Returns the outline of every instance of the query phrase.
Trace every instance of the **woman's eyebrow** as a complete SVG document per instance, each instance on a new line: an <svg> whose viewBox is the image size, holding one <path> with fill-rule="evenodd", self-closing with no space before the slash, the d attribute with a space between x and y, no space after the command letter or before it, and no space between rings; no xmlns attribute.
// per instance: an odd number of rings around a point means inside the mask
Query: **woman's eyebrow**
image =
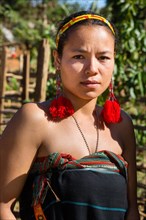
<svg viewBox="0 0 146 220"><path fill-rule="evenodd" d="M76 48L78 49L73 49L70 51L74 52L85 53L89 52L88 51L84 49L80 49Z"/></svg>
<svg viewBox="0 0 146 220"><path fill-rule="evenodd" d="M88 50L84 49L80 49L76 48L78 49L74 49L70 50L73 52L84 53L89 53ZM109 50L104 50L106 51L97 51L96 53L100 55L108 54L112 54L113 53Z"/></svg>
<svg viewBox="0 0 146 220"><path fill-rule="evenodd" d="M106 54L111 54L113 53L109 50L105 50L107 51L102 51L96 53L103 55Z"/></svg>

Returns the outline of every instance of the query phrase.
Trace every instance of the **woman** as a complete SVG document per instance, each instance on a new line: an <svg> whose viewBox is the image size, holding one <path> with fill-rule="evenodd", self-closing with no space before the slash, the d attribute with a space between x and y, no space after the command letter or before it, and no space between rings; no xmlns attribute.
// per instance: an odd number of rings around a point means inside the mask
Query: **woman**
<svg viewBox="0 0 146 220"><path fill-rule="evenodd" d="M136 166L135 141L132 122L128 115L123 111L121 111L118 103L114 95L111 81L113 73L116 43L116 33L114 27L104 18L92 12L84 11L73 14L62 21L58 30L56 40L56 49L54 53L55 66L58 73L57 88L57 96L54 100L36 104L34 103L25 104L14 116L3 133L1 140L1 196L1 211L0 216L2 220L7 219L15 219L13 214L11 208L15 200L19 198L20 204L20 214L22 219L37 219L66 220L70 219L75 220L87 219L112 220L139 220L138 210L136 200ZM97 105L97 98L109 87L109 99L102 108ZM62 85L62 92L60 88Z"/></svg>

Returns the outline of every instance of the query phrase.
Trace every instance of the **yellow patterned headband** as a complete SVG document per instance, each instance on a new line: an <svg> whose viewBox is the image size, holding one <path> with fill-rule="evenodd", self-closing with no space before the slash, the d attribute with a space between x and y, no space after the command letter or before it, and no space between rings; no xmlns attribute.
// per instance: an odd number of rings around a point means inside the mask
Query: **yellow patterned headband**
<svg viewBox="0 0 146 220"><path fill-rule="evenodd" d="M84 14L86 15L81 15L71 19L70 21L63 25L63 26L59 31L56 38L56 45L58 48L58 43L61 35L70 27L76 23L83 20L90 19L95 19L103 22L106 23L113 33L115 36L115 32L112 26L108 20L107 20L103 17L98 15L90 14Z"/></svg>

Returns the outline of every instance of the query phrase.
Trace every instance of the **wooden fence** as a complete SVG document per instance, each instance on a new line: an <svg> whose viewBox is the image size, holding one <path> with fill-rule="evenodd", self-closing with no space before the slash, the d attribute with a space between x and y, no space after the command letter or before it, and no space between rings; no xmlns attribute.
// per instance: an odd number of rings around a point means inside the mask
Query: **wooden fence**
<svg viewBox="0 0 146 220"><path fill-rule="evenodd" d="M21 107L24 102L31 101L41 101L45 100L46 96L46 88L47 80L49 75L48 71L48 67L50 58L50 52L49 54L50 49L48 41L45 38L41 43L38 51L37 68L36 73L31 72L30 57L30 52L26 49L19 51L19 55L13 56L10 55L9 47L10 48L22 46L18 44L10 44L4 45L0 47L0 56L1 60L0 65L0 134L3 131L7 123L17 110ZM137 146L137 157L141 156L142 160L137 161L137 171L141 177L138 181L138 189L140 192L138 198L138 203L140 211L141 220L146 220L146 159L146 146ZM146 126L137 125L135 125L135 130L139 130L146 131ZM9 85L12 79L16 79L15 80L12 85L18 87L14 89L11 86L9 90Z"/></svg>
<svg viewBox="0 0 146 220"><path fill-rule="evenodd" d="M14 59L10 54L10 48L18 47L21 45L15 44L9 44L5 45L0 48L0 56L1 60L0 67L0 133L1 133L9 120L12 116L23 103L29 101L29 100L34 101L41 101L45 100L46 96L46 87L48 76L48 68L50 57L50 52L49 54L50 49L48 41L45 38L40 44L40 46L38 50L38 54L37 69L36 73L31 73L30 69L30 52L27 50L22 50L18 57L16 56ZM12 80L16 80L13 83ZM14 89L13 87L18 87Z"/></svg>

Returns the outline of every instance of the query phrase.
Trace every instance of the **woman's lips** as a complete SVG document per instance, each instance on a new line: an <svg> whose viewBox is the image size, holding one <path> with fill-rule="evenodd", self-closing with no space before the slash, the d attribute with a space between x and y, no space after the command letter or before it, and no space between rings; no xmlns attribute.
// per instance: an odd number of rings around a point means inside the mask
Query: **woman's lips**
<svg viewBox="0 0 146 220"><path fill-rule="evenodd" d="M86 87L92 88L96 88L99 83L100 82L98 82L94 80L90 81L91 80L89 80L81 82L82 85Z"/></svg>

